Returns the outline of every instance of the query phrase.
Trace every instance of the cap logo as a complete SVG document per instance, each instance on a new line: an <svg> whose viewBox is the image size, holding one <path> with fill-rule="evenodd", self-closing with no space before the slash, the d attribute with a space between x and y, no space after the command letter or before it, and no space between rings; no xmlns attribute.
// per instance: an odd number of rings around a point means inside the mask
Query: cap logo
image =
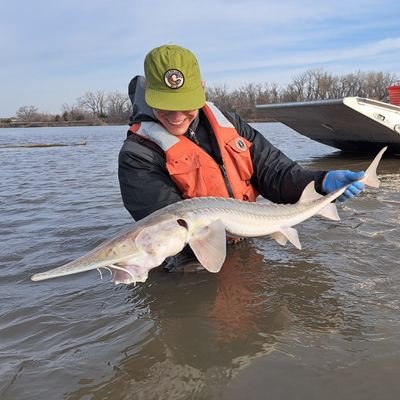
<svg viewBox="0 0 400 400"><path fill-rule="evenodd" d="M164 75L164 80L167 86L172 89L177 89L183 86L184 82L184 77L183 73L178 70L174 69L169 69L171 70L166 71Z"/></svg>

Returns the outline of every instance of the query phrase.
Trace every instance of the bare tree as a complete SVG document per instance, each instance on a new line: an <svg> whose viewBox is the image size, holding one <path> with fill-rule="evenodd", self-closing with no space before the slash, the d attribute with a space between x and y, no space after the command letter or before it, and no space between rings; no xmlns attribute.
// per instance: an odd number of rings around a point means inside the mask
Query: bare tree
<svg viewBox="0 0 400 400"><path fill-rule="evenodd" d="M25 106L19 107L16 113L16 117L21 121L30 122L34 120L38 113L38 108L32 105L28 105L30 106Z"/></svg>
<svg viewBox="0 0 400 400"><path fill-rule="evenodd" d="M228 90L227 85L221 85L223 86L206 87L206 95L207 99L215 104L219 108L223 111L233 111L232 97Z"/></svg>
<svg viewBox="0 0 400 400"><path fill-rule="evenodd" d="M103 118L107 115L105 114L106 106L106 101L107 97L104 91L98 91L94 92L86 92L83 96L78 99L78 106L87 111L98 117Z"/></svg>
<svg viewBox="0 0 400 400"><path fill-rule="evenodd" d="M116 91L107 95L106 103L107 107L106 110L108 118L113 121L128 121L129 117L132 112L131 104L127 95L121 93Z"/></svg>
<svg viewBox="0 0 400 400"><path fill-rule="evenodd" d="M264 83L261 87L261 84L258 88L256 102L258 104L260 104L277 103L279 100L281 94L281 90L277 84L273 82L272 84Z"/></svg>
<svg viewBox="0 0 400 400"><path fill-rule="evenodd" d="M73 105L71 106L65 103L64 103L62 107L62 117L64 121L81 121L87 119L85 118L87 113L84 110L77 106Z"/></svg>
<svg viewBox="0 0 400 400"><path fill-rule="evenodd" d="M386 96L386 91L387 87L392 85L397 79L394 74L379 72L369 72L365 74L363 81L365 87L364 92L366 97L372 98L380 100L384 99Z"/></svg>

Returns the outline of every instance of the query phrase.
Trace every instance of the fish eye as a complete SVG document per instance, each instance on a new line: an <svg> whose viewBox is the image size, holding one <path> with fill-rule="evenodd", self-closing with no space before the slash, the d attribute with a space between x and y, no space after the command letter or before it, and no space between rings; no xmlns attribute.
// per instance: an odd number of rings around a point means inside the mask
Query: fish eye
<svg viewBox="0 0 400 400"><path fill-rule="evenodd" d="M179 225L187 229L188 229L188 225L186 221L182 219L178 219L177 222Z"/></svg>

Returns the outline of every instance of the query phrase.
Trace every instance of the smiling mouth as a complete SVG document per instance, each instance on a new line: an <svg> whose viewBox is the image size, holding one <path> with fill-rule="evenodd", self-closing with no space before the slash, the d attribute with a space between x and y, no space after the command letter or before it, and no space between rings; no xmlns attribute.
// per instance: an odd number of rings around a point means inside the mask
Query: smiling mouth
<svg viewBox="0 0 400 400"><path fill-rule="evenodd" d="M182 125L185 121L186 120L178 121L172 121L168 120L168 123L174 126L178 126Z"/></svg>

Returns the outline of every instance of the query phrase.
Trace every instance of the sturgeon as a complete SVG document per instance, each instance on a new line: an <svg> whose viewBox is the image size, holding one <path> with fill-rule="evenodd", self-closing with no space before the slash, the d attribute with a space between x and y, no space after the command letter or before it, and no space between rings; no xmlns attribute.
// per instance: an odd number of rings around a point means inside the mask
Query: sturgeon
<svg viewBox="0 0 400 400"><path fill-rule="evenodd" d="M281 245L291 242L296 248L302 249L297 231L294 226L314 216L319 215L332 220L340 220L334 201L347 189L348 185L326 195L319 194L315 191L314 182L310 182L305 188L298 202L294 204L274 204L251 203L239 200L211 197L187 199L167 206L153 213L112 237L81 257L62 266L31 276L33 282L103 268L109 269L112 273L112 279L116 284L120 283L127 284L146 281L150 270L161 265L166 258L178 254L188 243L202 266L207 270L214 273L219 272L226 258L226 237L258 237L270 235ZM360 181L370 187L379 188L380 182L375 171L387 146L376 155Z"/></svg>

